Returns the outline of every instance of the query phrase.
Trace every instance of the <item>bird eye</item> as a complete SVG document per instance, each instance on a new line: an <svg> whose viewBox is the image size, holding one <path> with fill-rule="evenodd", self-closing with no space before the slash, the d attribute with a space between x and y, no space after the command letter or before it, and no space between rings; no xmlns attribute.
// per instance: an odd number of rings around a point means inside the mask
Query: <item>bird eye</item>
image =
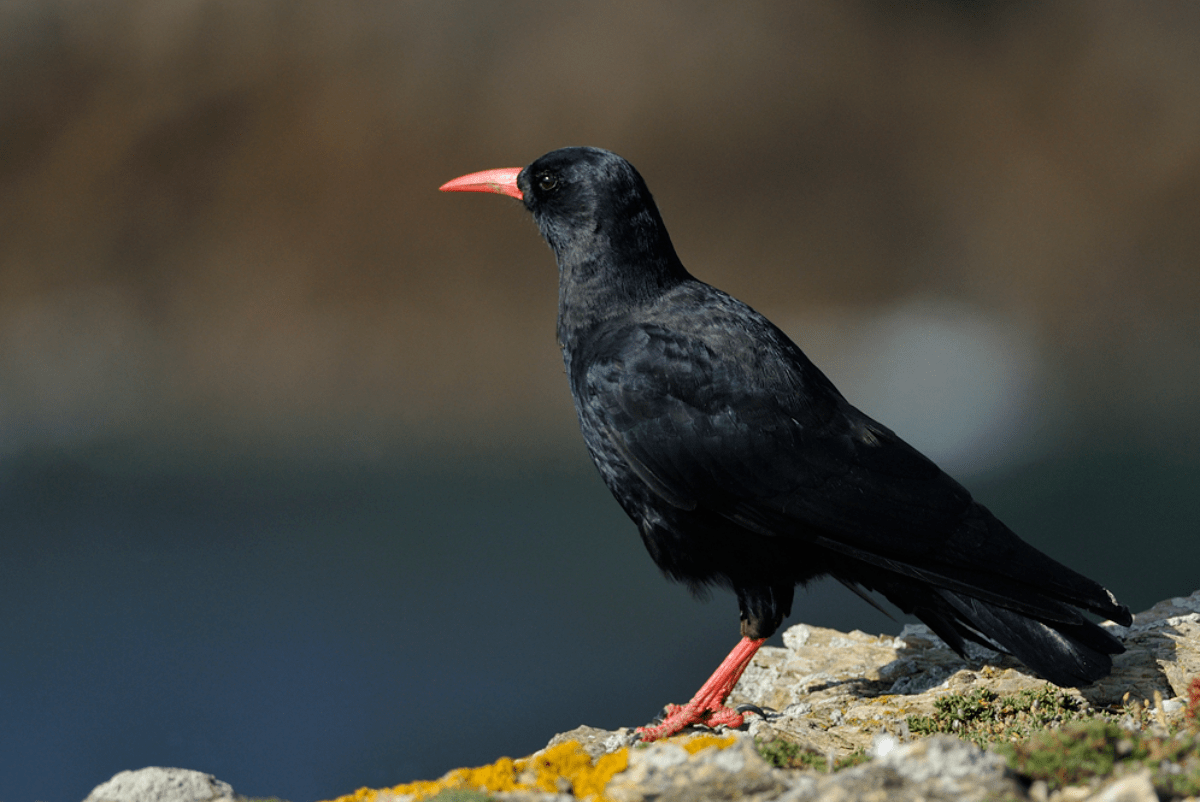
<svg viewBox="0 0 1200 802"><path fill-rule="evenodd" d="M551 174L545 173L538 177L538 187L543 191L549 191L553 189L557 186L557 178Z"/></svg>

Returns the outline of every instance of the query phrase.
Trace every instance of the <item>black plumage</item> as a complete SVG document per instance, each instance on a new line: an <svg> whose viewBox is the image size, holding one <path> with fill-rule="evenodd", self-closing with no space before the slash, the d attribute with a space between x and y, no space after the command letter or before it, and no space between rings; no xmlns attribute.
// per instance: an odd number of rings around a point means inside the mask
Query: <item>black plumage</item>
<svg viewBox="0 0 1200 802"><path fill-rule="evenodd" d="M1059 686L1086 684L1107 675L1121 642L1084 615L1085 611L1128 625L1131 615L1107 590L1024 543L952 478L881 424L854 408L783 332L742 302L690 276L680 261L645 183L630 163L612 153L594 148L568 148L548 153L525 168L464 176L444 189L480 189L521 197L556 255L560 277L558 335L585 443L607 486L635 523L651 556L665 573L695 589L715 585L731 588L738 598L743 636L755 641L772 635L790 612L795 585L829 574L857 591L875 591L927 624L958 652L971 640L1007 651Z"/></svg>

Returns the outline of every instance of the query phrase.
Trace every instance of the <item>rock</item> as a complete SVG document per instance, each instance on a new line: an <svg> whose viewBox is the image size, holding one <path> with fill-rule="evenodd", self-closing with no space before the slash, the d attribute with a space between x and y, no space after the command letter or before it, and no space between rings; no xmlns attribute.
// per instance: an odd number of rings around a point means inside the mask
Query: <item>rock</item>
<svg viewBox="0 0 1200 802"><path fill-rule="evenodd" d="M623 747L632 745L636 740L636 732L626 727L616 731L609 731L584 725L575 729L555 736L551 739L546 748L552 747L568 741L574 741L580 744L584 750L593 759L603 754L614 752Z"/></svg>
<svg viewBox="0 0 1200 802"><path fill-rule="evenodd" d="M972 802L993 799L1022 799L1025 795L1021 784L1002 758L950 735L938 735L906 744L899 744L893 740L872 762L832 774L807 776L778 798L778 802L807 802L811 800L886 800L890 802L937 800Z"/></svg>
<svg viewBox="0 0 1200 802"><path fill-rule="evenodd" d="M707 802L711 800L774 800L787 786L783 773L772 769L758 754L752 738L739 734L727 744L716 743L691 753L688 742L665 741L630 751L628 769L613 778L605 789L605 795L616 802L643 802L650 799L659 802Z"/></svg>
<svg viewBox="0 0 1200 802"><path fill-rule="evenodd" d="M1110 784L1099 793L1089 798L1089 802L1158 802L1159 798L1152 783L1149 770L1145 769L1139 772L1122 778Z"/></svg>
<svg viewBox="0 0 1200 802"><path fill-rule="evenodd" d="M1154 690L1158 690L1165 698L1186 697L1188 685L1192 678L1200 675L1200 590L1188 596L1168 599L1137 615L1129 628L1113 626L1113 631L1126 643L1127 653L1115 657L1113 674L1084 691L1096 704L1110 699L1116 703L1127 690L1134 699L1153 699Z"/></svg>
<svg viewBox="0 0 1200 802"><path fill-rule="evenodd" d="M750 800L788 802L808 802L812 800L962 800L969 801L999 798L1025 799L1023 788L1001 757L945 734L901 745L895 738L878 739L872 763L830 774L772 768L758 755L752 738L742 734L722 739L705 736L670 740L631 750L628 769L614 777L603 793L614 802Z"/></svg>
<svg viewBox="0 0 1200 802"><path fill-rule="evenodd" d="M750 734L767 741L781 738L804 745L821 754L836 753L839 757L869 746L880 731L903 736L906 716L933 714L935 701L947 693L967 693L982 686L1004 696L1049 685L1011 658L981 648L973 649L966 660L958 656L924 626L906 626L900 637L872 636L856 631L849 634L801 623L784 632L785 648L763 647L729 698L732 705L748 703L775 710L765 719L748 715ZM1170 700L1185 696L1191 677L1200 676L1200 594L1200 590L1187 597L1169 599L1136 616L1131 628L1108 625L1126 644L1127 652L1115 658L1112 675L1083 689L1063 689L1085 705L1119 705L1127 693L1132 700L1154 700L1156 692L1165 700L1164 715L1182 715L1182 704Z"/></svg>
<svg viewBox="0 0 1200 802"><path fill-rule="evenodd" d="M120 772L108 781L98 786L90 793L85 802L232 802L235 798L232 787L227 783L218 780L212 775L186 769L153 767Z"/></svg>

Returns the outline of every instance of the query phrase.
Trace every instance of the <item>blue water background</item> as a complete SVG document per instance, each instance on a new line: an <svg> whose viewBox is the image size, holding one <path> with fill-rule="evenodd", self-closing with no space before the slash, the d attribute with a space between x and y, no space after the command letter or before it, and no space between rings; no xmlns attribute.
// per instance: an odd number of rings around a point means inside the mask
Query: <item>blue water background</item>
<svg viewBox="0 0 1200 802"><path fill-rule="evenodd" d="M609 728L645 723L668 701L684 701L738 638L736 604L723 590L703 604L663 579L582 453L538 460L461 452L441 458L392 452L367 463L193 456L151 457L127 444L74 453L39 453L6 465L1 494L6 532L0 543L0 799L70 802L119 771L149 765L183 766L213 773L242 793L306 801L438 775L451 768L534 752L552 735L584 723ZM1106 584L1135 609L1195 589L1200 514L1185 491L1200 479L1200 463L1113 451L1065 456L974 480L975 492L1035 543ZM799 592L792 621L895 634L904 619L890 620L833 583Z"/></svg>

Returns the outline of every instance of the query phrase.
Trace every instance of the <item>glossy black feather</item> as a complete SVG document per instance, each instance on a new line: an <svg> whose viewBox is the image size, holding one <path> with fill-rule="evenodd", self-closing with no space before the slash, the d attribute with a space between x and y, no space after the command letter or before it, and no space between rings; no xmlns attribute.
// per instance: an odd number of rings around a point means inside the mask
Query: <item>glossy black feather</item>
<svg viewBox="0 0 1200 802"><path fill-rule="evenodd" d="M1002 648L1059 685L1084 684L1107 674L1121 643L1081 614L1086 610L1128 625L1131 616L1106 589L1031 548L973 499L968 491L888 429L853 407L787 336L749 306L689 276L675 252L649 191L634 168L614 154L592 148L570 148L549 153L526 168L517 179L527 205L557 257L560 273L559 337L584 439L603 479L638 528L653 559L668 575L697 589L715 583L736 592L746 636L770 636L790 610L795 585L829 573L850 586L879 592L904 611L915 614L959 651L968 639Z"/></svg>

